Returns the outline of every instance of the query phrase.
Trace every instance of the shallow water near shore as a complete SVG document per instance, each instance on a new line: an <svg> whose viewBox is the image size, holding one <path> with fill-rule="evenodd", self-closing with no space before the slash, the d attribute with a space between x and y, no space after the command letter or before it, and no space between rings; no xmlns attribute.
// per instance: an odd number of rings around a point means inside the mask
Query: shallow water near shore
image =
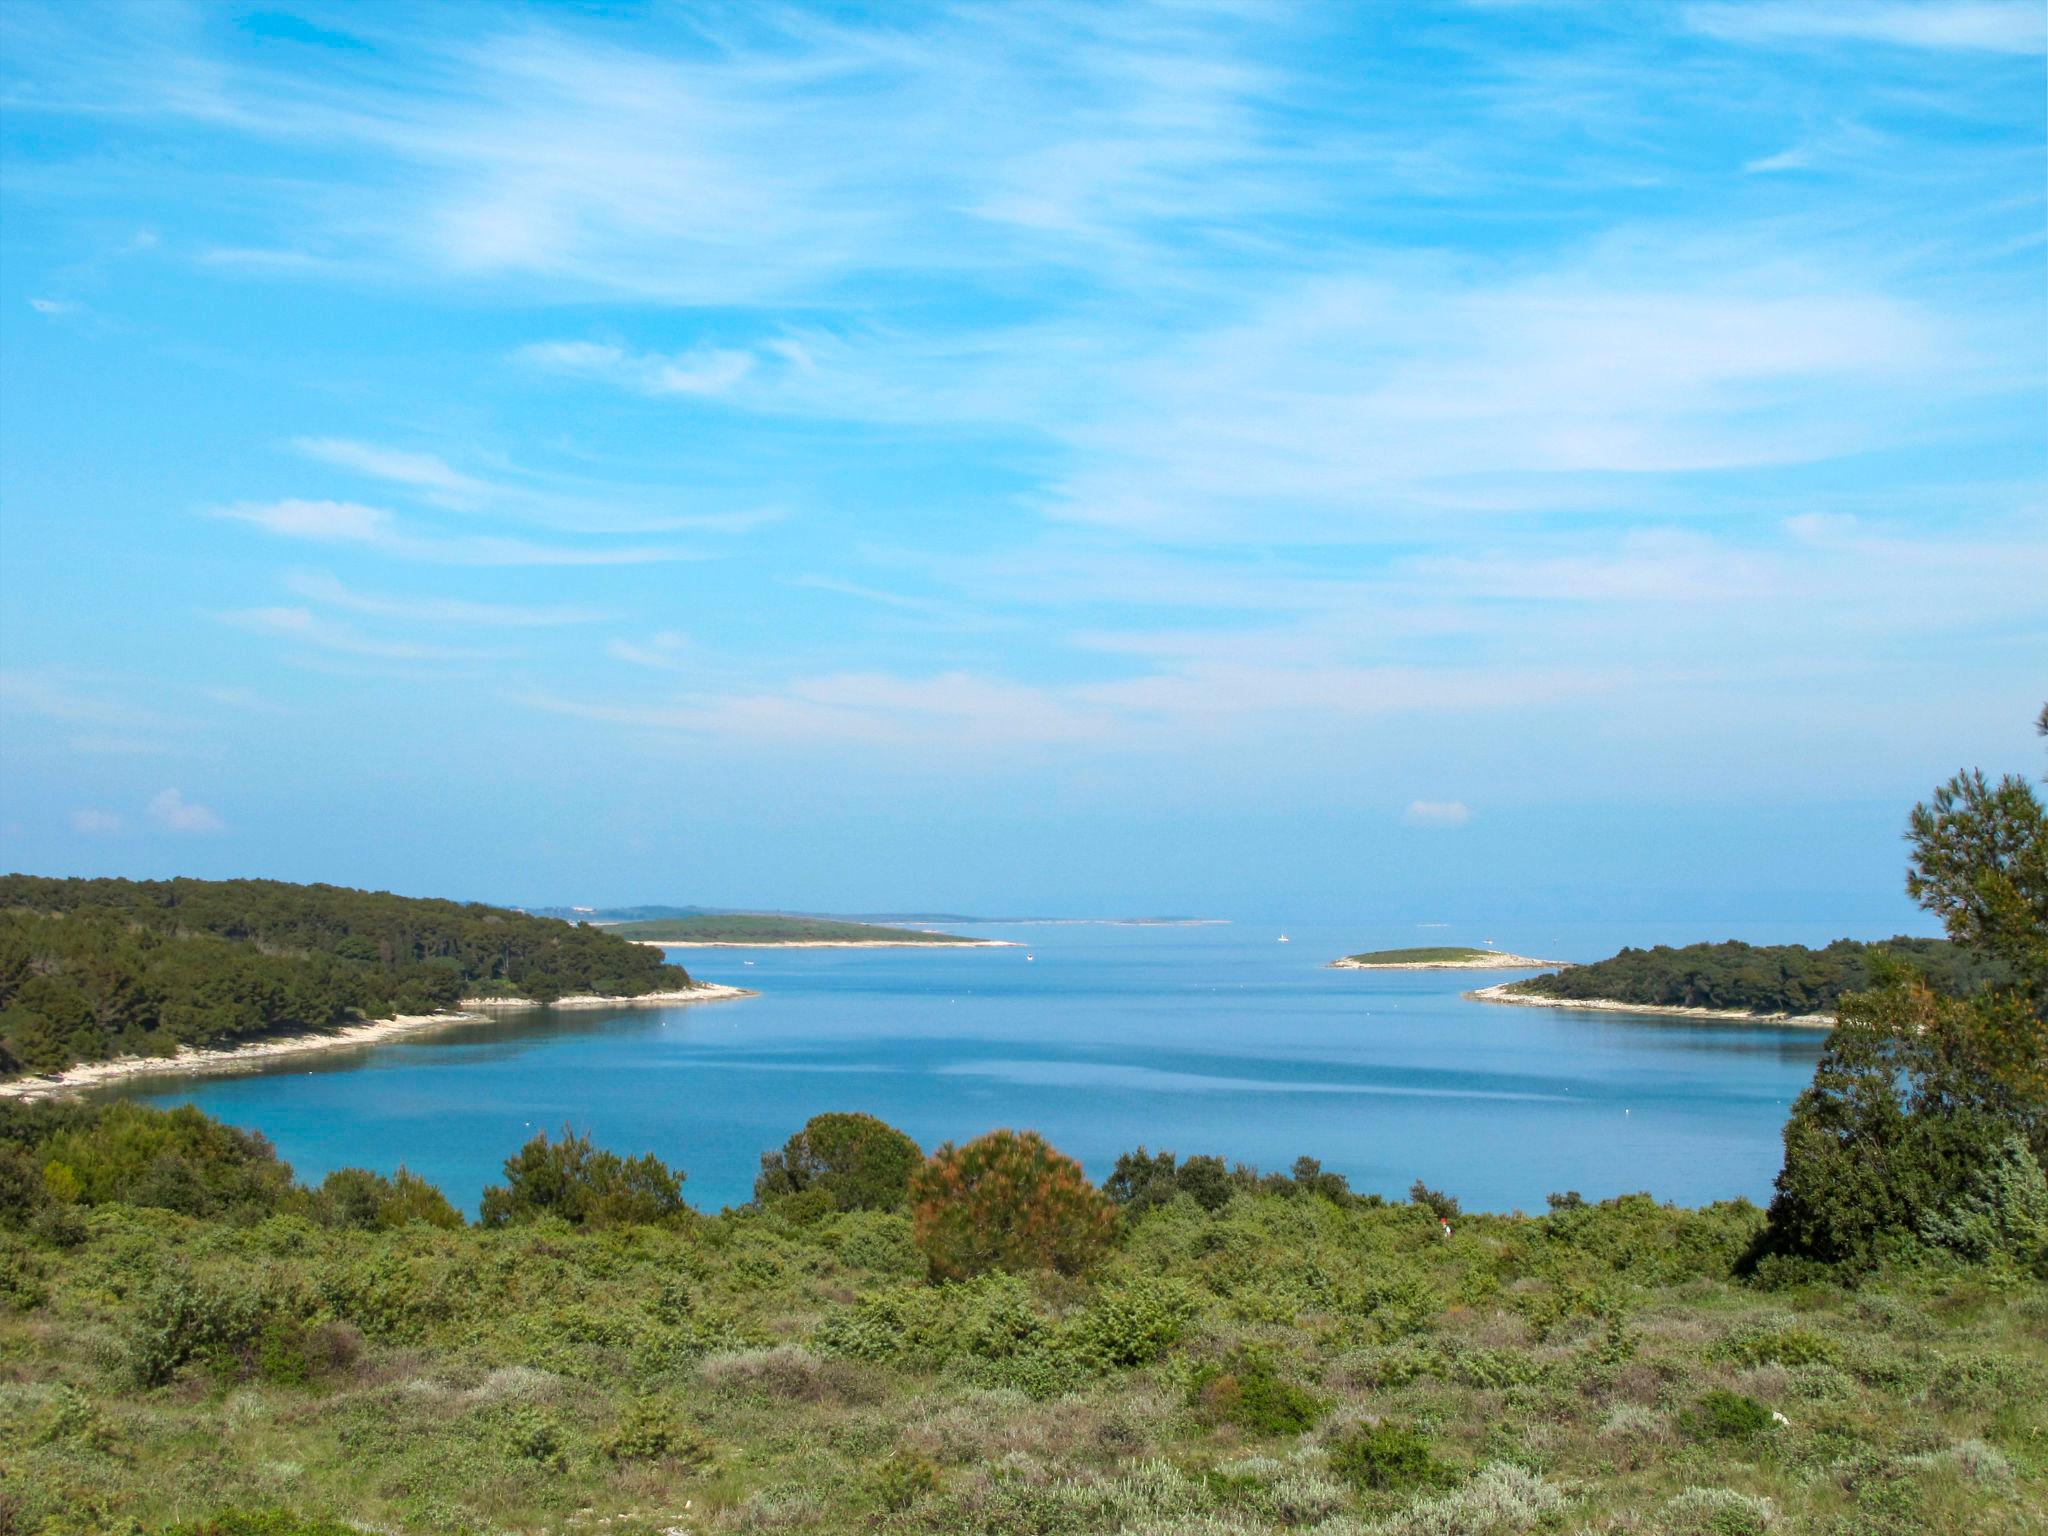
<svg viewBox="0 0 2048 1536"><path fill-rule="evenodd" d="M1225 926L976 925L961 932L1020 941L1022 948L680 951L676 957L701 978L759 989L759 997L684 1007L521 1012L370 1046L274 1060L233 1076L139 1079L105 1091L160 1104L193 1103L231 1123L261 1129L309 1182L340 1166L411 1167L473 1213L482 1188L527 1136L571 1124L619 1153L650 1151L688 1172L687 1197L704 1209L748 1199L761 1154L821 1110L864 1109L902 1127L927 1147L999 1126L1037 1129L1101 1178L1119 1152L1140 1144L1282 1168L1304 1152L1349 1176L1355 1189L1400 1196L1418 1176L1480 1210L1542 1209L1546 1192L1571 1188L1594 1198L1640 1189L1682 1204L1768 1196L1788 1105L1809 1080L1825 1036L1816 1030L1506 1007L1464 999L1463 992L1513 973L1331 970L1326 962L1350 950L1403 943L1477 943L1477 936L1408 927L1293 927L1241 922ZM1501 934L1503 948L1590 960L1629 942L1683 941L1685 935L1587 927ZM1840 933L1773 930L1754 937L1822 943Z"/></svg>

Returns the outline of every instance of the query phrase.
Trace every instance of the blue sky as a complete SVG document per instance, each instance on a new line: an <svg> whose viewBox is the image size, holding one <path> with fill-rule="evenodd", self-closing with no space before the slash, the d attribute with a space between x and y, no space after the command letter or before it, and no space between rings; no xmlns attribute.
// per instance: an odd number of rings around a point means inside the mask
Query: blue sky
<svg viewBox="0 0 2048 1536"><path fill-rule="evenodd" d="M496 899L1296 916L1503 914L1896 924L1903 811L1960 764L2039 771L2030 723L2048 689L2043 8L2031 2L1348 6L142 6L14 1L0 11L0 661L0 860L44 873L263 874Z"/></svg>

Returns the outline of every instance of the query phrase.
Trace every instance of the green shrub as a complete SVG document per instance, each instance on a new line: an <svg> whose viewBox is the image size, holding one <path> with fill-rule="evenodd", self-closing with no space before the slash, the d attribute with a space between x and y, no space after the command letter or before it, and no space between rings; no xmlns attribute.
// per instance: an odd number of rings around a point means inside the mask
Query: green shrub
<svg viewBox="0 0 2048 1536"><path fill-rule="evenodd" d="M1198 1368L1189 1381L1190 1404L1211 1420L1224 1421L1264 1435L1297 1435L1312 1427L1328 1408L1323 1399L1280 1376L1270 1357L1261 1351L1240 1351L1223 1364L1209 1362Z"/></svg>
<svg viewBox="0 0 2048 1536"><path fill-rule="evenodd" d="M1389 1421L1358 1428L1333 1440L1328 1447L1331 1470L1355 1487L1376 1492L1442 1485L1449 1480L1450 1470L1437 1460L1426 1437L1411 1427Z"/></svg>
<svg viewBox="0 0 2048 1536"><path fill-rule="evenodd" d="M904 1512L939 1489L941 1482L940 1470L926 1457L914 1452L899 1452L876 1464L871 1482L875 1500L885 1511Z"/></svg>
<svg viewBox="0 0 2048 1536"><path fill-rule="evenodd" d="M497 1416L498 1440L505 1454L513 1459L531 1462L551 1472L561 1472L567 1464L567 1454L562 1427L552 1415L530 1403L514 1402L501 1409Z"/></svg>
<svg viewBox="0 0 2048 1536"><path fill-rule="evenodd" d="M688 1211L681 1194L684 1173L670 1169L651 1154L628 1160L594 1147L589 1138L565 1129L561 1140L552 1142L543 1131L505 1162L506 1185L486 1187L480 1207L484 1227L501 1227L553 1215L576 1226L602 1226L669 1221Z"/></svg>
<svg viewBox="0 0 2048 1536"><path fill-rule="evenodd" d="M1712 1389L1702 1396L1696 1408L1684 1420L1685 1426L1696 1438L1729 1441L1750 1441L1761 1437L1773 1427L1772 1411L1752 1397L1724 1389Z"/></svg>
<svg viewBox="0 0 2048 1536"><path fill-rule="evenodd" d="M1460 1205L1457 1197L1432 1188L1418 1178L1411 1186L1409 1196L1411 1203L1426 1208L1436 1217L1447 1221L1460 1215Z"/></svg>
<svg viewBox="0 0 2048 1536"><path fill-rule="evenodd" d="M765 1204L779 1204L794 1197L807 1197L815 1211L896 1210L906 1202L910 1176L924 1156L914 1140L874 1116L857 1113L828 1113L813 1117L776 1152L764 1153L754 1195Z"/></svg>
<svg viewBox="0 0 2048 1536"><path fill-rule="evenodd" d="M710 1459L710 1450L703 1439L683 1423L670 1405L657 1399L643 1398L631 1404L599 1446L603 1455L614 1462L659 1461L699 1467Z"/></svg>
<svg viewBox="0 0 2048 1536"><path fill-rule="evenodd" d="M958 1279L995 1270L1050 1270L1070 1275L1086 1269L1105 1253L1118 1227L1115 1205L1088 1183L1077 1162L1056 1152L1035 1133L998 1130L958 1148L946 1143L912 1174L913 1234L935 1275Z"/></svg>
<svg viewBox="0 0 2048 1536"><path fill-rule="evenodd" d="M1240 1187L1250 1187L1256 1182L1249 1168L1231 1171L1220 1157L1197 1155L1180 1162L1170 1150L1152 1154L1142 1146L1121 1156L1103 1186L1104 1193L1120 1205L1137 1212L1168 1203L1183 1193L1210 1214L1222 1210Z"/></svg>
<svg viewBox="0 0 2048 1536"><path fill-rule="evenodd" d="M1747 1366L1775 1363L1790 1367L1799 1367L1814 1364L1838 1364L1843 1354L1833 1341L1807 1328L1788 1326L1780 1328L1757 1328L1740 1330L1723 1342L1718 1352L1724 1357Z"/></svg>
<svg viewBox="0 0 2048 1536"><path fill-rule="evenodd" d="M392 1230L417 1222L444 1229L463 1227L463 1219L437 1187L402 1166L389 1178L369 1170L350 1168L332 1170L310 1198L314 1215L326 1225L357 1230Z"/></svg>
<svg viewBox="0 0 2048 1536"><path fill-rule="evenodd" d="M1071 1331L1074 1350L1104 1368L1127 1368L1147 1364L1161 1357L1181 1338L1196 1309L1195 1297L1183 1287L1168 1283L1147 1281L1100 1293Z"/></svg>

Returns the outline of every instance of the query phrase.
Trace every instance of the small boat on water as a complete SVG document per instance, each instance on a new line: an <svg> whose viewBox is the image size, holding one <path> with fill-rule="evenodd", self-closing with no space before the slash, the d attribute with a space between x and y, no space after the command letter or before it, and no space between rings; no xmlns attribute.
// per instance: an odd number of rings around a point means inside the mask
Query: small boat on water
<svg viewBox="0 0 2048 1536"><path fill-rule="evenodd" d="M1282 943L1289 943L1290 941L1289 937L1284 933L1279 936L1277 942Z"/></svg>

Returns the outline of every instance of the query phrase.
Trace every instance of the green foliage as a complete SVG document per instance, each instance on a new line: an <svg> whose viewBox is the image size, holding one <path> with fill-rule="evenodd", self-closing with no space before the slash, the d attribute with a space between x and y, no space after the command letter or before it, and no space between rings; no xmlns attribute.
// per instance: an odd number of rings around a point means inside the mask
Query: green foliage
<svg viewBox="0 0 2048 1536"><path fill-rule="evenodd" d="M2048 1155L2048 816L2026 782L2011 776L1994 785L1974 771L1957 776L1913 812L1908 890L1944 920L1959 952L2001 972L2002 982L1965 998L1946 996L1903 967L1879 971L1875 988L1843 999L1839 1019L1810 1087L1796 1102L1784 1133L1786 1154L1765 1231L1750 1262L1790 1259L1867 1267L1925 1241L1967 1255L1998 1253L2034 1264L2040 1252L2040 1164Z"/></svg>
<svg viewBox="0 0 2048 1536"><path fill-rule="evenodd" d="M124 1101L105 1104L27 1104L0 1101L0 1145L41 1166L42 1198L97 1204L112 1203L169 1209L191 1216L248 1220L273 1211L290 1188L291 1172L262 1135L225 1125L190 1106L161 1110Z"/></svg>
<svg viewBox="0 0 2048 1536"><path fill-rule="evenodd" d="M1357 1428L1332 1440L1328 1446L1331 1470L1356 1488L1373 1491L1392 1491L1445 1485L1453 1474L1435 1456L1428 1438L1410 1426L1387 1420Z"/></svg>
<svg viewBox="0 0 2048 1536"><path fill-rule="evenodd" d="M1327 1411L1327 1401L1282 1376L1267 1352L1246 1349L1236 1353L1224 1363L1210 1362L1198 1367L1189 1380L1190 1404L1208 1420L1226 1422L1260 1435L1289 1436L1308 1431Z"/></svg>
<svg viewBox="0 0 2048 1536"><path fill-rule="evenodd" d="M1753 1441L1771 1431L1774 1422L1769 1407L1741 1393L1716 1388L1704 1394L1687 1420L1687 1427L1697 1438L1730 1441Z"/></svg>
<svg viewBox="0 0 2048 1536"><path fill-rule="evenodd" d="M829 1113L815 1116L778 1151L762 1154L762 1170L754 1186L757 1199L770 1205L800 1196L812 1196L812 1204L828 1211L895 1210L905 1205L911 1173L924 1158L921 1150L911 1138L873 1116L857 1113Z"/></svg>
<svg viewBox="0 0 2048 1536"><path fill-rule="evenodd" d="M641 1398L631 1404L606 1436L600 1447L602 1454L614 1462L667 1462L698 1466L710 1460L710 1451L702 1437L687 1427L671 1405L659 1399Z"/></svg>
<svg viewBox="0 0 2048 1536"><path fill-rule="evenodd" d="M70 1064L124 1055L168 1055L184 1046L228 1044L270 1034L333 1029L354 1019L446 1009L468 992L553 998L572 991L628 996L685 986L689 977L650 948L603 931L492 907L282 882L74 880L0 876L0 1074L56 1071Z"/></svg>
<svg viewBox="0 0 2048 1536"><path fill-rule="evenodd" d="M1158 1360L1180 1341L1197 1310L1197 1302L1186 1286L1149 1279L1102 1292L1069 1332L1073 1350L1101 1369L1118 1369L1142 1366Z"/></svg>
<svg viewBox="0 0 2048 1536"><path fill-rule="evenodd" d="M2008 974L2004 966L1963 946L1939 940L1900 936L1877 944L1843 939L1817 950L1798 945L1760 946L1735 941L1679 947L1625 948L1606 961L1574 966L1512 984L1512 990L1567 1001L1605 1000L1647 1007L1685 1007L1800 1016L1833 1012L1844 996L1873 986L1885 965L1910 964L1946 995L1968 995Z"/></svg>
<svg viewBox="0 0 2048 1536"><path fill-rule="evenodd" d="M463 1226L463 1219L437 1187L401 1166L391 1178L364 1169L338 1169L330 1172L310 1199L315 1216L327 1225L362 1230L390 1230L415 1222L446 1229Z"/></svg>
<svg viewBox="0 0 2048 1536"><path fill-rule="evenodd" d="M1184 1193L1209 1212L1220 1211L1237 1189L1256 1187L1256 1172L1241 1165L1233 1175L1220 1157L1196 1155L1181 1162L1171 1150L1152 1154L1143 1146L1121 1155L1103 1186L1104 1193L1125 1209L1140 1211L1167 1203Z"/></svg>
<svg viewBox="0 0 2048 1536"><path fill-rule="evenodd" d="M1056 1152L1035 1133L998 1130L958 1148L947 1142L914 1171L910 1183L914 1238L936 1275L958 1279L998 1269L1078 1274L1103 1257L1117 1229L1116 1206L1087 1182L1078 1163Z"/></svg>
<svg viewBox="0 0 2048 1536"><path fill-rule="evenodd" d="M900 1512L908 1510L940 1488L942 1480L939 1468L927 1457L915 1452L899 1452L876 1464L871 1482L875 1500L885 1511Z"/></svg>
<svg viewBox="0 0 2048 1536"><path fill-rule="evenodd" d="M650 1153L629 1160L595 1147L587 1135L579 1135L565 1127L561 1140L552 1142L542 1131L504 1163L507 1184L486 1187L481 1200L481 1221L489 1228L553 1217L574 1225L595 1227L674 1220L688 1212L680 1193L685 1174L669 1168Z"/></svg>
<svg viewBox="0 0 2048 1536"><path fill-rule="evenodd" d="M2039 1356L2048 1285L2000 1260L1877 1271L1848 1286L1823 1273L1789 1298L1761 1297L1728 1273L1762 1213L1740 1203L1689 1212L1635 1194L1527 1218L1468 1214L1451 1244L1419 1225L1415 1208L1306 1197L1293 1178L1241 1188L1216 1212L1179 1198L1130 1212L1119 1251L1085 1274L999 1272L932 1283L900 1213L853 1210L797 1225L755 1208L681 1221L580 1226L549 1218L488 1229L323 1218L320 1191L290 1191L261 1219L45 1197L28 1226L0 1229L0 1287L33 1308L0 1301L0 1506L17 1528L61 1535L157 1530L211 1508L263 1509L275 1499L386 1531L735 1529L822 1536L862 1521L903 1536L1203 1532L1221 1536L1370 1529L1381 1536L1627 1529L1655 1534L1783 1529L2019 1536L2048 1492L2048 1371ZM36 1119L40 1135L89 1134L97 1109ZM59 1210L85 1225L85 1241L60 1247L39 1224ZM1790 1425L1766 1428L1758 1415L1782 1396ZM35 1166L40 1141L0 1135Z"/></svg>
<svg viewBox="0 0 2048 1536"><path fill-rule="evenodd" d="M1952 1203L1943 1209L1923 1213L1919 1227L1920 1236L1932 1245L1952 1251L1970 1263L1983 1263L2004 1259L2048 1276L2048 1179L2025 1141L2016 1135L2006 1137L1990 1157L1976 1167Z"/></svg>
<svg viewBox="0 0 2048 1536"><path fill-rule="evenodd" d="M1411 1186L1409 1193L1410 1203L1426 1209L1440 1220L1450 1220L1460 1215L1460 1204L1456 1197L1432 1188L1418 1178Z"/></svg>

